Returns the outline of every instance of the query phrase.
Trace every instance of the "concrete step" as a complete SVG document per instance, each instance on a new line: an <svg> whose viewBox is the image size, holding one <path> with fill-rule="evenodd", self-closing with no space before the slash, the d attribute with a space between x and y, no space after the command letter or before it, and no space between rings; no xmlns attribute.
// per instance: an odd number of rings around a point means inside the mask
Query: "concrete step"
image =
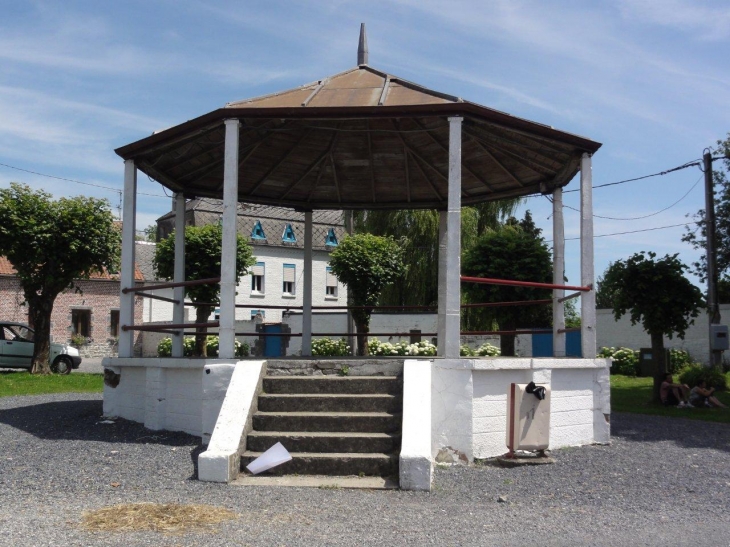
<svg viewBox="0 0 730 547"><path fill-rule="evenodd" d="M253 429L257 431L284 431L307 432L362 432L369 433L373 432L388 433L401 430L402 415L379 412L263 412L259 411L253 417Z"/></svg>
<svg viewBox="0 0 730 547"><path fill-rule="evenodd" d="M389 376L266 376L263 382L263 392L267 394L354 394L398 394L402 392L402 382L399 377Z"/></svg>
<svg viewBox="0 0 730 547"><path fill-rule="evenodd" d="M398 456L393 454L370 453L366 454L350 453L321 453L291 452L293 459L264 473L279 475L293 474L312 475L334 475L345 476L349 475L384 476L398 475ZM241 470L245 472L245 466L262 454L259 452L247 451L242 454L241 461Z"/></svg>
<svg viewBox="0 0 730 547"><path fill-rule="evenodd" d="M253 431L248 435L246 449L255 452L264 452L279 441L289 452L330 453L387 453L399 451L400 443L400 435L388 433L344 433L322 432L289 432L267 431Z"/></svg>
<svg viewBox="0 0 730 547"><path fill-rule="evenodd" d="M390 394L343 394L339 393L291 394L278 393L272 394L266 393L258 396L258 410L265 412L382 412L392 413L402 411L402 397Z"/></svg>

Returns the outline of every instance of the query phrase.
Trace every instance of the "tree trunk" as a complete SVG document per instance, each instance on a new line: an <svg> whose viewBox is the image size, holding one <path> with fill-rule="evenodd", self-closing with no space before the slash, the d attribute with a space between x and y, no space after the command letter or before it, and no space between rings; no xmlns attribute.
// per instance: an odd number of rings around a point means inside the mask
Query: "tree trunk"
<svg viewBox="0 0 730 547"><path fill-rule="evenodd" d="M369 327L369 323L365 323L355 320L357 335L357 356L365 356L369 355L368 341Z"/></svg>
<svg viewBox="0 0 730 547"><path fill-rule="evenodd" d="M32 312L29 317L29 323L34 326L35 336L34 350L32 361L31 374L51 374L49 358L50 356L50 345L51 315L55 298L50 298L43 296L36 296L33 300L32 304L29 303L29 308Z"/></svg>
<svg viewBox="0 0 730 547"><path fill-rule="evenodd" d="M194 356L203 357L207 357L207 327L196 327L195 348L193 354ZM196 306L196 323L206 323L210 316L212 310L211 306L201 305L203 306Z"/></svg>
<svg viewBox="0 0 730 547"><path fill-rule="evenodd" d="M503 333L500 337L501 356L515 356L515 335L511 334L509 335Z"/></svg>
<svg viewBox="0 0 730 547"><path fill-rule="evenodd" d="M653 402L661 405L660 392L660 388L668 369L664 348L663 333L650 333L651 339L652 355L652 359L654 371Z"/></svg>

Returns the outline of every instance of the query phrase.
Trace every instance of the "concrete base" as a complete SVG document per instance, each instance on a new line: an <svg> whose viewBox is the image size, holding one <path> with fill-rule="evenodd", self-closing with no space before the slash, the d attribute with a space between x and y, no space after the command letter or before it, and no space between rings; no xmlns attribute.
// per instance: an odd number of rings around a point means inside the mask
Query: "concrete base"
<svg viewBox="0 0 730 547"><path fill-rule="evenodd" d="M555 463L555 460L549 456L541 456L536 454L534 455L518 455L514 457L502 456L496 458L496 462L502 467L509 468L550 464Z"/></svg>

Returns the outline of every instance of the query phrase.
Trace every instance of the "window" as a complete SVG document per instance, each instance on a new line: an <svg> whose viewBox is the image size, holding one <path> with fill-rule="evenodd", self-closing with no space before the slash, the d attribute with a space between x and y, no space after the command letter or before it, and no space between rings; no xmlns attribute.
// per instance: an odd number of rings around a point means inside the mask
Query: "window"
<svg viewBox="0 0 730 547"><path fill-rule="evenodd" d="M264 282L265 264L262 262L257 262L252 269L252 284L251 289L252 293L258 293L263 294L265 286L264 287Z"/></svg>
<svg viewBox="0 0 730 547"><path fill-rule="evenodd" d="M110 336L115 337L119 337L119 310L110 310Z"/></svg>
<svg viewBox="0 0 730 547"><path fill-rule="evenodd" d="M263 318L265 318L265 310L251 310L251 320L253 320L259 315Z"/></svg>
<svg viewBox="0 0 730 547"><path fill-rule="evenodd" d="M295 288L296 268L294 264L283 264L283 280L282 293L285 295L295 295Z"/></svg>
<svg viewBox="0 0 730 547"><path fill-rule="evenodd" d="M252 231L251 236L252 239L261 240L265 240L266 236L261 224L261 222L257 220Z"/></svg>
<svg viewBox="0 0 730 547"><path fill-rule="evenodd" d="M293 244L297 242L296 237L291 224L287 224L284 231L282 237L282 242L287 243Z"/></svg>
<svg viewBox="0 0 730 547"><path fill-rule="evenodd" d="M90 332L91 310L85 309L73 309L71 312L72 330L72 334L86 337L90 337Z"/></svg>
<svg viewBox="0 0 730 547"><path fill-rule="evenodd" d="M338 245L338 241L333 228L330 228L326 237L325 245L328 246L336 246Z"/></svg>
<svg viewBox="0 0 730 547"><path fill-rule="evenodd" d="M337 279L331 270L331 267L326 267L326 290L325 295L329 297L337 297Z"/></svg>

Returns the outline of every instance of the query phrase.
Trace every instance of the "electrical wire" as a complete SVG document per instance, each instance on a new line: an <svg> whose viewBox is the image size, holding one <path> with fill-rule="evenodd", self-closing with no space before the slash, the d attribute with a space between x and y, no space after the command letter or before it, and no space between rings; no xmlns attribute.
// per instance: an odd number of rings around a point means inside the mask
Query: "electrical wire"
<svg viewBox="0 0 730 547"><path fill-rule="evenodd" d="M635 233L651 231L671 228L683 226L687 226L687 223L679 223L681 224L676 224L664 226L642 229L620 232L606 234L594 235L593 238L608 237L619 235L631 234ZM569 238L565 238L566 241L571 240L579 240L581 237L573 237Z"/></svg>
<svg viewBox="0 0 730 547"><path fill-rule="evenodd" d="M663 171L652 174L619 181L592 186L593 189L595 189L622 184L645 179L657 176L661 176L691 167L696 166L701 167L702 163L701 160L693 160L682 165ZM571 190L565 190L563 193L579 192L579 189L573 189Z"/></svg>
<svg viewBox="0 0 730 547"><path fill-rule="evenodd" d="M123 191L117 188L91 183L81 181L42 173L17 167L0 162L0 166L48 178L75 183L121 193ZM162 195L141 192L137 192L138 195L143 195L153 197L167 197Z"/></svg>
<svg viewBox="0 0 730 547"><path fill-rule="evenodd" d="M611 217L594 214L592 216L596 218L611 220L626 221L630 221L643 219L652 217L668 210L675 206L685 199L699 183L703 178L704 175L700 175L698 179L686 193L676 201L670 205L660 210L653 213L641 216L624 218L615 217ZM575 208L564 204L564 207L580 213L580 209ZM552 199L545 194L545 198L552 203Z"/></svg>

